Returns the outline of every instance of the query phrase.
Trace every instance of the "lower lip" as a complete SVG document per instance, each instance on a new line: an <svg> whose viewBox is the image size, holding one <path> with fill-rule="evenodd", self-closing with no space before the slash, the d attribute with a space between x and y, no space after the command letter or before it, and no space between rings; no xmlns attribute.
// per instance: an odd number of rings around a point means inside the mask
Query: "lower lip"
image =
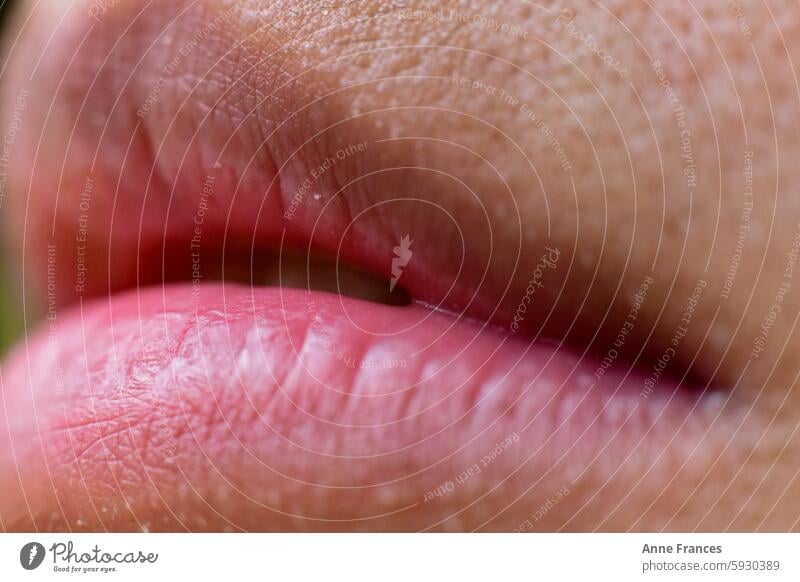
<svg viewBox="0 0 800 582"><path fill-rule="evenodd" d="M541 476L555 469L574 478L602 454L629 455L656 433L674 435L698 403L695 397L662 379L653 394L643 393L645 375L619 365L599 374L600 363L555 345L525 341L503 331L417 306L393 307L323 293L286 289L252 289L230 284L203 284L200 289L182 285L130 292L65 313L14 356L4 378L12 390L10 418L37 418L36 430L52 463L78 470L81 461L109 463L108 455L145 476L151 467L177 459L186 475L196 466L210 466L224 475L232 458L250 467L250 482L289 482L315 488L356 491L413 482L407 503L424 503L429 490L489 456L502 481L523 467ZM369 511L354 501L351 518L366 519ZM23 425L10 427L12 440L32 431ZM142 460L143 451L156 459Z"/></svg>

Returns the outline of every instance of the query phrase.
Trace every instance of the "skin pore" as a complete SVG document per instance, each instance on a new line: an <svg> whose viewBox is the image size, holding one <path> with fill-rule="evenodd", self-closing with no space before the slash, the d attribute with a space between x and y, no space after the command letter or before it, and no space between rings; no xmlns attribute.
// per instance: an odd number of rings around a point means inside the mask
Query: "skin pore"
<svg viewBox="0 0 800 582"><path fill-rule="evenodd" d="M19 117L2 211L11 258L25 283L30 318L54 308L66 329L80 329L82 306L127 289L193 279L191 243L202 207L202 263L249 275L284 245L300 255L330 255L388 280L393 249L406 234L415 242L400 284L410 299L490 325L520 341L548 341L620 368L642 368L657 399L673 380L690 412L674 406L633 440L605 449L573 433L563 456L549 449L531 459L518 449L536 445L530 436L480 475L428 505L424 495L478 462L510 433L493 431L453 457L442 435L425 454L360 466L333 445L328 458L288 462L280 445L265 444L259 435L240 436L258 458L215 453L228 446L219 435L173 434L190 451L180 463L147 462L114 451L82 459L72 447L42 446L39 434L65 427L54 421L98 405L75 381L65 409L36 415L55 383L54 361L31 355L27 339L3 366L4 421L0 513L4 529L41 529L302 530L796 530L800 521L798 405L800 202L797 196L800 104L800 9L792 2L741 2L741 13L725 2L707 1L658 6L642 2L384 2L180 1L60 2L22 2L7 33L2 85L2 128ZM180 417L209 412L149 403L138 422L166 407ZM90 320L83 333L105 337L115 318ZM364 489L395 469L409 480ZM333 474L353 477L329 488L310 485ZM30 328L31 343L47 342L47 328ZM86 350L79 345L64 350L78 362ZM226 371L231 353L209 363ZM518 306L536 290L522 317Z"/></svg>

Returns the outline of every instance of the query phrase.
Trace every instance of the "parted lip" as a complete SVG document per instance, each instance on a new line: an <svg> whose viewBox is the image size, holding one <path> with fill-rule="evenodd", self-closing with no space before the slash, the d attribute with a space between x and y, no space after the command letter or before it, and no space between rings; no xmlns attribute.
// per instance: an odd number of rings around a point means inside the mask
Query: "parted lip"
<svg viewBox="0 0 800 582"><path fill-rule="evenodd" d="M616 363L612 366L580 349L526 334L523 327L545 308L537 295L559 268L560 249L545 245L516 309L482 322L475 314L496 314L490 287L471 289L459 275L482 270L466 253L457 269L445 263L452 254L429 248L418 232L403 233L393 242L383 233L348 235L353 223L334 208L332 220L312 213L316 199L302 199L291 218L279 212L291 194L275 179L259 204L219 205L226 186L205 179L199 199L177 203L168 216L141 213L138 227L117 230L108 249L109 272L120 276L111 248L137 248L135 278L122 274L110 295L55 309L39 331L16 350L4 372L7 439L2 461L10 476L20 467L26 476L6 485L19 530L41 521L35 507L57 507L47 522L52 529L276 530L295 529L440 529L455 516L470 528L514 529L520 521L518 504L530 505L572 483L581 482L607 459L637 459L662 449L678 432L696 434L712 412L700 396L670 378L659 378L658 390L646 390L648 371ZM409 290L411 301L391 305L347 296L365 288L360 274L343 286L345 265L373 273L364 297ZM284 238L302 252L300 275L286 284ZM326 270L328 292L291 287ZM80 282L82 291L105 288L95 263ZM265 251L280 261L280 269L257 285ZM322 248L335 256L334 271L308 258ZM47 269L39 274L62 290L66 283ZM222 277L247 283L216 282L204 276L211 267ZM454 296L468 308L460 313L447 310ZM160 284L129 289L144 271L143 280ZM320 199L335 205L335 194L323 190ZM67 235L67 253L92 254L75 248ZM442 300L434 306L423 302L432 296Z"/></svg>

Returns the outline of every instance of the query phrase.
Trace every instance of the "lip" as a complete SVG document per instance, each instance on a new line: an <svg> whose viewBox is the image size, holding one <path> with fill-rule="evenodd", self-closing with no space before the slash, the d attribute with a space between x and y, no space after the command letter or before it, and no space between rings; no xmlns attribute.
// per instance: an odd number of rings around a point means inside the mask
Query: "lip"
<svg viewBox="0 0 800 582"><path fill-rule="evenodd" d="M529 488L542 483L573 484L589 466L609 456L620 458L656 450L683 425L702 423L697 400L666 385L646 399L641 396L642 376L638 371L594 376L600 363L560 346L510 337L493 328L414 305L403 307L382 305L320 292L205 283L199 296L190 284L132 291L73 310L18 351L4 375L6 386L35 386L36 392L17 390L6 397L10 457L3 462L40 475L39 487L17 491L18 508L25 508L31 495L55 496L58 527L74 529L146 529L204 528L202 524L251 529L406 527L406 519L425 511L425 527L436 528L460 514L474 527L481 526L475 503L505 487L509 506ZM192 501L192 490L203 502L202 511L186 512L180 507ZM477 467L454 496L439 487L457 486L459 476ZM152 518L154 505L163 509L160 519ZM485 517L487 525L503 513Z"/></svg>

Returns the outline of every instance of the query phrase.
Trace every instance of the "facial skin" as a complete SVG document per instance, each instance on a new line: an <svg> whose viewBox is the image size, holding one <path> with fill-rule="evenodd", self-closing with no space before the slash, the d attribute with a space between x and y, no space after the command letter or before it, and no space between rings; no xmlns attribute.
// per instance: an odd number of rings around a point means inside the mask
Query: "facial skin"
<svg viewBox="0 0 800 582"><path fill-rule="evenodd" d="M461 2L140 2L24 2L8 35L2 86L3 128L20 116L2 206L11 254L24 280L29 314L57 313L60 332L90 339L62 347L67 390L53 395L58 365L47 353L48 327L34 329L2 368L6 437L0 486L0 516L4 529L133 530L613 530L797 530L800 519L798 400L800 291L798 178L800 91L795 65L800 57L800 9L791 2L740 2L741 15L724 2L675 3L667 7L627 1L591 3ZM239 309L240 319L212 322L204 376L164 380L144 374L135 395L116 400L109 366L143 343L172 350L159 331L186 296L172 281L192 282L192 239L203 202L202 244L204 268L251 274L287 246L300 256L330 254L388 281L394 248L406 233L415 243L400 284L411 299L491 325L514 342L549 341L586 358L613 357L616 370L665 368L651 398L669 403L635 427L583 435L584 427L619 423L605 416L558 430L559 438L534 454L548 431L527 433L484 472L430 503L424 496L475 464L517 427L445 430L432 419L400 437L388 429L365 436L354 429L335 435L279 419L262 383L242 379L250 403L209 404L204 397L182 400L185 394L224 393L244 352L229 339L248 335L247 288L223 292L208 283L207 314ZM178 463L128 453L162 445L149 420L165 414L182 455ZM546 248L559 251L521 321L516 315ZM398 372L346 377L348 389L372 390L408 381ZM365 425L397 420L379 406L342 400ZM153 285L138 311L115 305L114 293ZM291 449L258 424L262 410L303 450ZM521 368L501 385L521 392L530 368ZM644 281L651 281L632 325L625 327ZM378 454L384 444L396 454L363 463L353 458ZM93 456L75 452L99 440L109 445ZM397 308L381 307L380 325L390 326ZM198 417L229 412L197 432ZM101 314L84 320L82 308L99 301ZM432 394L422 389L407 396L417 406ZM55 248L59 267L48 272L48 248ZM427 448L403 453L402 447L423 440ZM53 434L75 434L70 447ZM284 345L279 332L263 345ZM127 379L136 374L121 364L117 372ZM496 362L488 347L477 360ZM212 175L213 196L203 195Z"/></svg>

